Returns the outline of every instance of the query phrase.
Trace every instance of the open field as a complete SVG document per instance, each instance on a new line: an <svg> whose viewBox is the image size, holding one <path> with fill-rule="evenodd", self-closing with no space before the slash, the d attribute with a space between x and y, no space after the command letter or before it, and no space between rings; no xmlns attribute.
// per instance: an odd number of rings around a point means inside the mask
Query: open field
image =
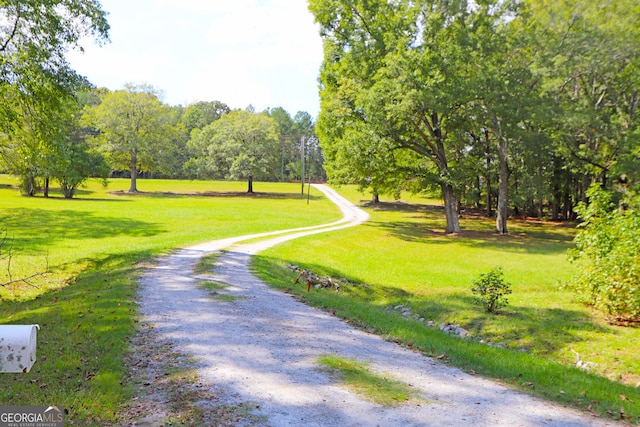
<svg viewBox="0 0 640 427"><path fill-rule="evenodd" d="M68 420L78 425L106 425L113 423L126 402L133 397L133 386L125 380L129 375L124 366L131 337L137 324L136 281L142 267L156 256L176 248L225 237L330 222L340 218L339 210L312 189L310 205L300 193L300 184L255 184L256 196L245 196L246 183L140 180L138 186L144 193L134 196L123 193L128 187L128 180L113 180L105 190L94 181L79 193L77 199L65 200L55 191L49 199L19 197L13 177L1 176L0 181L0 223L6 231L5 253L12 250L11 267L13 279L45 271L48 263L50 273L29 280L33 286L20 283L0 288L0 324L41 324L38 340L38 361L28 374L0 374L0 405L62 405L69 411ZM0 266L0 284L9 281L6 262ZM184 194L222 192L215 197Z"/></svg>
<svg viewBox="0 0 640 427"><path fill-rule="evenodd" d="M463 234L456 236L444 236L444 215L431 201L414 197L409 203L387 200L378 207L369 209L371 220L359 227L291 241L262 253L255 259L255 266L263 278L311 303L331 311L355 324L472 372L499 379L524 390L604 415L638 422L640 418L640 357L637 350L640 339L640 329L609 325L602 316L574 302L571 294L560 286L574 271L566 256L576 230L570 225L536 222L510 221L510 236L499 236L492 233L494 222L468 213L462 220ZM509 297L510 304L495 315L488 314L473 301L472 281L495 266L503 266L506 281L512 283L513 293ZM294 285L296 275L287 268L290 263L324 275L347 279L358 284L343 286L339 292L314 289L308 294L306 286ZM456 324L468 330L470 335L464 340L443 333L437 328L443 324ZM357 204L365 198L349 186L339 191ZM590 367L589 371L575 367L578 360ZM411 308L408 315L402 316L402 308Z"/></svg>

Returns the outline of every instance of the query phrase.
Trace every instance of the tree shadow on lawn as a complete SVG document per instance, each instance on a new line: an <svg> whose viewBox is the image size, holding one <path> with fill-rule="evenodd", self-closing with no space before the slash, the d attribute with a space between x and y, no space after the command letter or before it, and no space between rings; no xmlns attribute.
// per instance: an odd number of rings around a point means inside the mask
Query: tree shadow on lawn
<svg viewBox="0 0 640 427"><path fill-rule="evenodd" d="M64 288L49 291L27 301L0 303L0 319L2 323L21 324L39 324L36 364L29 374L0 376L0 388L11 393L11 399L27 405L37 405L44 401L61 402L77 420L100 418L101 413L88 403L111 404L113 399L120 399L120 382L125 378L122 363L122 359L128 347L128 341L135 330L136 288L132 278L137 270L137 263L151 256L151 252L141 251L108 256L103 258L88 258L77 261L89 266ZM102 423L87 423L84 425L97 425ZM82 396L91 396L84 402Z"/></svg>
<svg viewBox="0 0 640 427"><path fill-rule="evenodd" d="M584 312L565 308L520 306L508 305L494 314L485 312L475 301L473 296L461 294L455 294L447 297L449 301L447 305L449 313L455 315L457 305L459 310L464 311L467 318L463 326L471 331L474 336L496 344L501 343L507 348L519 349L539 355L548 355L560 350L565 349L573 343L581 342L585 340L581 335L585 332L604 334L616 334L615 330L604 327L596 323Z"/></svg>
<svg viewBox="0 0 640 427"><path fill-rule="evenodd" d="M134 197L139 196L159 198L172 198L195 197L231 198L253 198L262 199L291 200L305 200L309 199L315 201L323 199L323 197L314 195L307 196L296 193L281 193L259 192L247 193L249 192L217 192L213 191L209 192L148 192L140 191L136 193L130 193L123 190L120 190L109 193L118 196L130 196Z"/></svg>
<svg viewBox="0 0 640 427"><path fill-rule="evenodd" d="M571 245L571 238L558 234L541 231L504 235L499 235L492 231L463 230L461 234L445 234L444 229L438 227L439 223L430 221L412 222L380 222L370 221L366 225L386 230L389 234L407 242L418 243L425 243L437 245L458 244L481 249L488 249L512 252L524 252L532 254L549 254L566 252Z"/></svg>
<svg viewBox="0 0 640 427"><path fill-rule="evenodd" d="M571 346L571 344L584 341L583 333L616 334L615 330L598 325L583 312L569 309L522 306L509 305L496 314L488 314L477 304L472 296L461 294L451 294L427 298L410 293L398 288L369 285L370 289L367 293L370 298L368 302L379 308L384 308L402 317L402 311L393 309L400 305L411 308L411 315L405 319L416 321L421 318L426 328L429 321L433 322L433 327L438 328L444 324L458 324L471 332L471 336L477 339L541 356L547 356ZM380 295L388 298L390 304L376 304ZM352 298L359 298L358 293L346 289L345 294Z"/></svg>
<svg viewBox="0 0 640 427"><path fill-rule="evenodd" d="M147 237L157 235L166 231L157 225L152 223L123 217L103 217L91 212L80 212L71 210L53 211L42 209L35 209L22 208L13 210L8 214L0 216L0 223L7 229L8 238L12 241L14 248L23 251L35 251L40 252L46 249L53 249L58 241L70 239L97 239L118 236ZM12 227L20 231L14 236L11 231Z"/></svg>
<svg viewBox="0 0 640 427"><path fill-rule="evenodd" d="M377 211L389 211L408 212L439 215L444 215L444 206L439 206L426 204L410 203L400 201L392 202L383 202L373 203L370 201L362 201L361 206L367 208L371 208Z"/></svg>
<svg viewBox="0 0 640 427"><path fill-rule="evenodd" d="M402 311L393 309L400 305L411 308L411 315L405 319L416 321L420 318L424 318L424 328L431 319L436 328L445 323L457 323L471 332L474 337L497 344L502 344L505 348L520 349L538 355L548 355L560 350L565 349L573 343L584 341L580 333L589 332L615 334L615 330L598 325L583 312L569 309L508 305L496 314L486 313L483 308L477 304L473 296L460 293L442 294L427 297L396 287L360 283L357 278L349 277L339 271L320 264L306 264L299 266L322 276L329 276L336 279L347 279L349 284L341 286L339 291L312 288L311 293L332 293L322 297L323 305L329 305L338 298L346 298L352 302L345 304L369 304L374 311L384 310L402 317ZM293 277L287 284L279 287L300 287L297 291L306 290L306 282L294 284L295 275L283 270L276 280L282 281L284 277ZM281 261L269 257L257 256L272 265L282 265ZM304 298L307 293L303 291L300 297Z"/></svg>
<svg viewBox="0 0 640 427"><path fill-rule="evenodd" d="M575 224L570 222L553 222L516 218L509 218L509 225L510 233L506 235L495 234L495 224L493 219L471 212L460 216L462 233L445 235L444 207L424 204L410 204L401 202L389 203L382 202L378 204L366 204L367 207L372 207L377 211L421 214L407 216L407 222L395 222L391 223L381 222L369 222L384 227L389 224L388 229L400 238L411 241L418 241L426 238L467 239L498 241L515 241L523 239L538 239L554 243L563 243L568 244L573 240Z"/></svg>

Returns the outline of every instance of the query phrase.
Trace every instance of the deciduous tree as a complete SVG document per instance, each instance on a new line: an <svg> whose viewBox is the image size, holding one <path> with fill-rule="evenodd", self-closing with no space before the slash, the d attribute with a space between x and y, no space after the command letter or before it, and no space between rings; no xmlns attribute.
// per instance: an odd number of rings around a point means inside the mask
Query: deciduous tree
<svg viewBox="0 0 640 427"><path fill-rule="evenodd" d="M80 40L86 36L91 36L100 42L107 40L109 27L105 14L97 0L7 0L0 3L0 97L2 104L0 111L0 129L9 133L20 118L20 109L16 108L16 103L29 103L32 109L43 111L52 108L56 108L58 100L74 93L82 80L69 66L65 58L66 52L70 49L81 49Z"/></svg>
<svg viewBox="0 0 640 427"><path fill-rule="evenodd" d="M374 141L384 141L390 149L406 149L429 161L435 167L413 166L429 173L440 185L445 206L446 233L459 232L458 207L460 189L463 185L455 158L467 142L456 137L464 106L475 100L471 84L476 80L479 70L468 63L477 47L471 42L478 33L487 31L487 25L476 25L491 15L492 23L499 24L507 8L499 1L482 2L484 7L472 7L465 1L444 2L432 1L408 2L325 0L311 0L310 9L319 23L324 40L325 57L321 73L321 113L319 121L325 135L343 136L341 129L366 126L366 133L373 132L377 137Z"/></svg>
<svg viewBox="0 0 640 427"><path fill-rule="evenodd" d="M192 164L199 168L201 176L232 179L246 179L248 183L248 192L253 193L253 179L276 178L278 169L279 151L278 128L276 122L265 113L258 114L245 110L234 110L193 135L190 143L193 149L200 154L197 158L192 159Z"/></svg>
<svg viewBox="0 0 640 427"><path fill-rule="evenodd" d="M225 104L219 101L211 101L209 102L203 101L188 105L185 109L182 120L188 134L190 134L193 129L201 129L218 119L223 115L230 112L230 108Z"/></svg>
<svg viewBox="0 0 640 427"><path fill-rule="evenodd" d="M171 121L172 116L170 107L160 101L154 88L146 85L127 85L126 89L117 91L107 94L99 105L85 109L84 123L95 128L99 132L93 138L94 143L107 155L113 167L130 170L131 182L128 192L137 192L137 178L139 170L152 171L162 169L161 160L174 149L173 139L178 131Z"/></svg>

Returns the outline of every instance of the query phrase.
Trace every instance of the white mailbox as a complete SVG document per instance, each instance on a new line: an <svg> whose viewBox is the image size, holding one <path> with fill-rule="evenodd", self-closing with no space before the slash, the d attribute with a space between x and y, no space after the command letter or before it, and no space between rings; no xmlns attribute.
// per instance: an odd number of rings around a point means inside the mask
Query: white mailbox
<svg viewBox="0 0 640 427"><path fill-rule="evenodd" d="M37 330L39 330L39 325L0 325L0 372L10 373L25 372L29 372L36 360L36 348Z"/></svg>

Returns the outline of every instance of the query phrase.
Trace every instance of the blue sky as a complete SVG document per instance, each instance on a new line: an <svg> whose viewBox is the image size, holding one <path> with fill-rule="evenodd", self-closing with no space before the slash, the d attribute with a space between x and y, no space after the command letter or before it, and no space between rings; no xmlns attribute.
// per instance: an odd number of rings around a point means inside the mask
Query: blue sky
<svg viewBox="0 0 640 427"><path fill-rule="evenodd" d="M93 41L84 41L85 53L70 52L68 58L73 68L96 85L114 90L123 88L125 83L148 83L164 92L164 102L173 105L187 105L194 102L219 100L234 108L245 108L250 104L260 111L268 107L284 107L292 116L298 111L305 111L316 117L319 110L317 82L318 71L322 60L322 45L318 30L304 0L101 0L102 7L108 14L111 42L100 47Z"/></svg>

